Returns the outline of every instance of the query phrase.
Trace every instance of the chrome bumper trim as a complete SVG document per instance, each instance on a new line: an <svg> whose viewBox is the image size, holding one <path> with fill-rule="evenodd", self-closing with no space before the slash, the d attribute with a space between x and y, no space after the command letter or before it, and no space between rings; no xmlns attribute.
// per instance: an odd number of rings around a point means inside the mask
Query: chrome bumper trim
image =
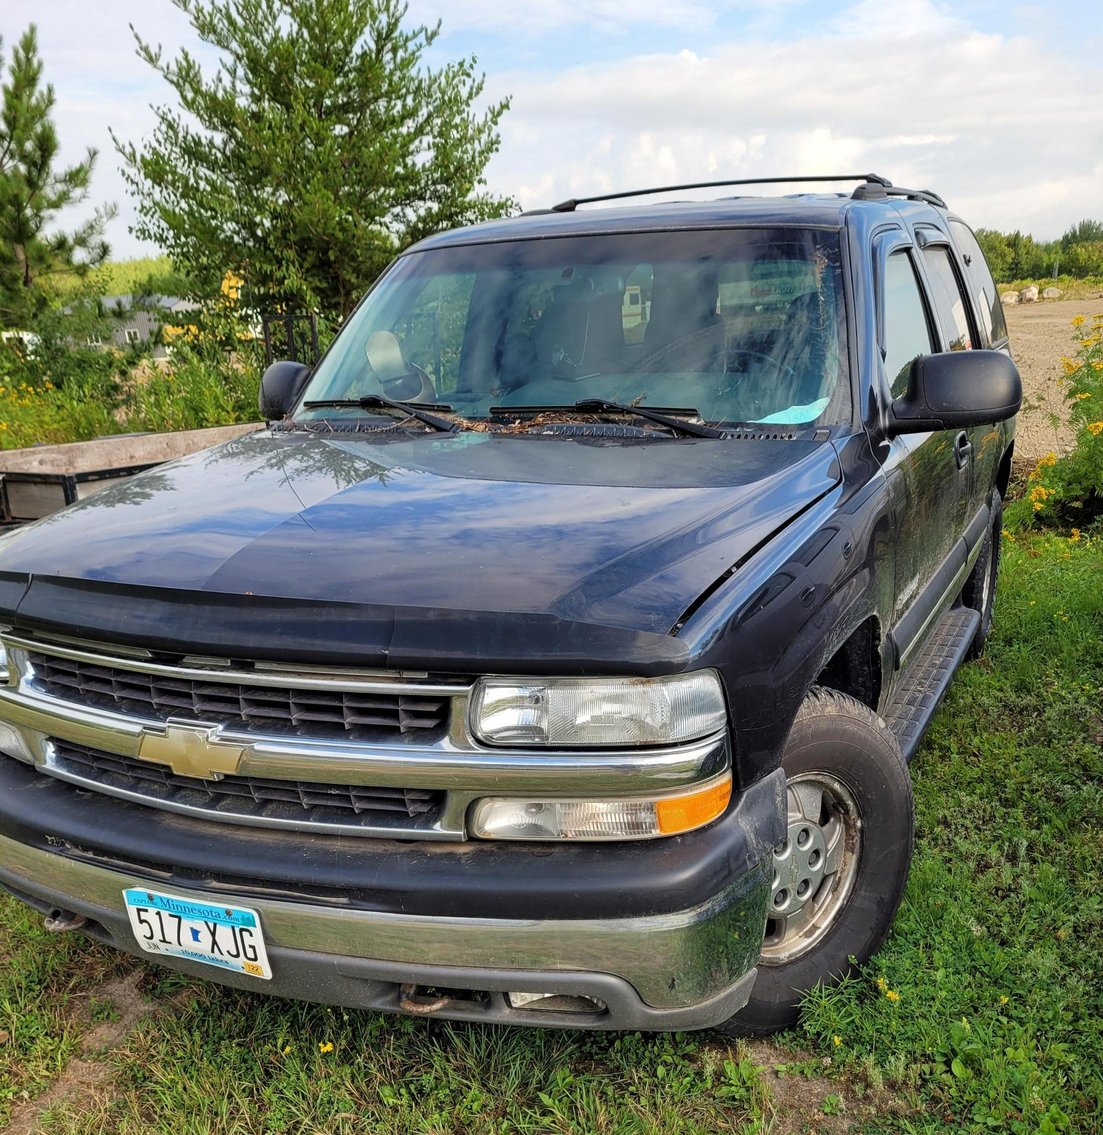
<svg viewBox="0 0 1103 1135"><path fill-rule="evenodd" d="M123 889L153 885L159 891L249 907L259 913L266 941L271 947L335 957L362 958L401 965L521 970L547 975L557 971L608 974L628 982L646 1004L658 1009L677 1009L708 1001L734 986L755 966L761 945L772 867L768 858L706 903L674 914L636 918L541 921L535 920L411 916L267 899L177 885L87 863L0 837L0 883L23 896L45 898L92 918L106 910L124 921ZM204 975L218 981L218 970L203 968Z"/></svg>

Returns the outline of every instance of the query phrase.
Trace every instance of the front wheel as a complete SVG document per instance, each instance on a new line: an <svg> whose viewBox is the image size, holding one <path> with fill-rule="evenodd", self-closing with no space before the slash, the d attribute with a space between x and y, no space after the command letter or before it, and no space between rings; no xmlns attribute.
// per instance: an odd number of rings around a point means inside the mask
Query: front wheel
<svg viewBox="0 0 1103 1135"><path fill-rule="evenodd" d="M720 1029L737 1034L768 1034L796 1023L801 998L817 984L836 984L856 963L863 964L882 944L901 900L910 864L914 827L913 796L908 768L893 734L873 711L853 698L826 688L813 688L797 713L782 762L787 778L787 841L775 852L773 881L757 978L749 1003Z"/></svg>

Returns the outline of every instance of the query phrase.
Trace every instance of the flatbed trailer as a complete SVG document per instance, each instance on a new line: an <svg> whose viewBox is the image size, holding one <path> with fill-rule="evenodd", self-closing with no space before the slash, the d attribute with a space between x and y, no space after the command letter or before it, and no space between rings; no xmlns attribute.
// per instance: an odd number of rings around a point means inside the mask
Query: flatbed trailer
<svg viewBox="0 0 1103 1135"><path fill-rule="evenodd" d="M99 491L120 478L126 478L163 463L232 439L262 427L259 422L171 432L116 435L86 441L0 451L0 523L11 525L39 519Z"/></svg>

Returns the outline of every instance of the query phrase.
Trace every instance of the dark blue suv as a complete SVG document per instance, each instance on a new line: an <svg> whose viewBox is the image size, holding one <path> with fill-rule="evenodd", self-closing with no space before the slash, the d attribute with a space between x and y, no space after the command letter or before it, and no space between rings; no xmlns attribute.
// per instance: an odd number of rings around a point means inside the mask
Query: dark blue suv
<svg viewBox="0 0 1103 1135"><path fill-rule="evenodd" d="M0 546L0 883L62 930L71 928L184 971L289 997L455 1018L574 1027L770 1031L794 1021L801 994L871 956L888 930L908 874L914 818L907 765L959 663L981 649L990 627L1019 386L997 293L973 234L934 194L899 189L870 174L853 191L582 210L581 203L429 238L399 257L360 305L316 368L275 363L261 386L266 429L119 484L9 537Z"/></svg>

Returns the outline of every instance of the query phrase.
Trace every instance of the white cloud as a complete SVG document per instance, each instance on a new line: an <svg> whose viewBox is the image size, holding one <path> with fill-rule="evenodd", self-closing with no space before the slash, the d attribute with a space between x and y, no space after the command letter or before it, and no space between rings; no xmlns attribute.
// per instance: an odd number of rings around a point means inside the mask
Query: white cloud
<svg viewBox="0 0 1103 1135"><path fill-rule="evenodd" d="M1031 231L1039 238L1053 237L1084 216L1099 215L1103 198L1103 72L1043 46L1039 39L979 31L954 9L934 0L864 0L831 16L827 32L811 30L824 7L794 0L549 0L521 10L514 0L468 0L444 11L438 0L412 0L409 19L431 23L443 16L445 36L433 51L447 55L454 32L488 71L487 101L512 93L513 105L502 121L502 146L489 171L491 188L534 208L571 196L680 181L875 170L899 182L937 189L974 224ZM109 234L120 256L144 252L124 231L134 215L106 127L131 140L149 136L155 122L148 103L166 101L172 92L134 52L129 22L172 57L183 43L195 44L186 19L168 0L45 0L2 0L6 46L31 20L38 24L46 77L58 88L57 124L67 162L79 159L88 144L101 150L92 201L117 201L121 214ZM785 20L755 24L763 13L785 12ZM649 49L628 55L629 45L643 43ZM1054 0L1063 12L1072 0Z"/></svg>
<svg viewBox="0 0 1103 1135"><path fill-rule="evenodd" d="M1081 217L1098 213L1103 196L1103 171L1093 158L1103 150L1103 76L1053 56L1032 40L977 32L927 0L904 0L889 19L874 18L881 6L863 2L839 18L834 34L794 40L717 43L707 55L673 51L543 73L517 72L492 76L493 93L513 93L512 119L523 123L532 140L504 146L491 169L492 188L518 195L525 208L571 196L680 181L875 170L899 183L934 188L975 225L1032 230L1041 238L1053 237Z"/></svg>
<svg viewBox="0 0 1103 1135"><path fill-rule="evenodd" d="M520 38L534 38L550 31L584 25L593 33L623 35L644 27L697 28L710 27L722 9L746 6L741 4L712 4L699 0L591 0L583 4L575 0L545 0L520 8L515 0L466 0L449 11L441 12L441 5L430 0L414 0L410 5L410 19L430 25L441 17L445 34L472 30L497 34L507 33Z"/></svg>

